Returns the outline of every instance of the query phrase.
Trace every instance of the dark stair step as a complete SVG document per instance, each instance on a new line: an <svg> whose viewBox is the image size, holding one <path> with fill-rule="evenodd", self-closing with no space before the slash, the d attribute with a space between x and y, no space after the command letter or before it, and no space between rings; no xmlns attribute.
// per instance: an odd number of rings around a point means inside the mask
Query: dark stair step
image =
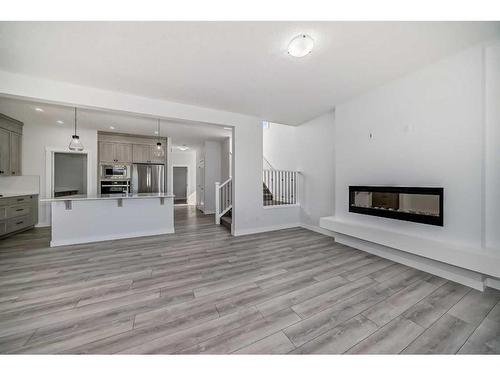
<svg viewBox="0 0 500 375"><path fill-rule="evenodd" d="M220 224L227 228L231 231L232 221L232 216L222 216L220 220Z"/></svg>

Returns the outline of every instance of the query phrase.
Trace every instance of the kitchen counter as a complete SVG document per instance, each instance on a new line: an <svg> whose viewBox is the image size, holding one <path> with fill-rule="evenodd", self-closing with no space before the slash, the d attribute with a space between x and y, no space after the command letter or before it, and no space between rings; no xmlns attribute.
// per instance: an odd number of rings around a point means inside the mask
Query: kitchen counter
<svg viewBox="0 0 500 375"><path fill-rule="evenodd" d="M38 193L36 192L18 192L14 193L0 193L0 199L5 198L10 198L17 197L34 195L38 195Z"/></svg>
<svg viewBox="0 0 500 375"><path fill-rule="evenodd" d="M112 240L174 233L174 214L173 195L164 193L151 193L147 194L114 194L76 195L42 199L43 202L51 202L51 247L74 244L78 244L108 240Z"/></svg>
<svg viewBox="0 0 500 375"><path fill-rule="evenodd" d="M43 202L68 201L74 201L97 200L107 200L130 199L143 199L166 198L174 198L174 194L160 193L140 193L136 194L105 194L83 195L74 195L57 197L45 198L39 200Z"/></svg>

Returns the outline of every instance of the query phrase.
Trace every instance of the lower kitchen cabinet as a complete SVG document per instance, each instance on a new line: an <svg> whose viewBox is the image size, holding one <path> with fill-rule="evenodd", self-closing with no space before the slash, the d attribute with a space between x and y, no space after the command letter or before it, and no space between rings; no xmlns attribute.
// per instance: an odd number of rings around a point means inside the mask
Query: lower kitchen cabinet
<svg viewBox="0 0 500 375"><path fill-rule="evenodd" d="M32 228L38 221L38 195L26 195L22 196L4 198L0 198L0 237L11 235L24 230Z"/></svg>

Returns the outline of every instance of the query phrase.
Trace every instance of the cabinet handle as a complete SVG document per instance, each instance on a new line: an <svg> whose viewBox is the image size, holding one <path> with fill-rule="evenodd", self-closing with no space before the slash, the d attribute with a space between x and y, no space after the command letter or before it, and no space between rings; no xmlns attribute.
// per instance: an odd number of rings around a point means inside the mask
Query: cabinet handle
<svg viewBox="0 0 500 375"><path fill-rule="evenodd" d="M18 202L26 200L23 198L18 198L17 200Z"/></svg>
<svg viewBox="0 0 500 375"><path fill-rule="evenodd" d="M17 212L22 211L24 211L24 209L22 208L18 209L16 209Z"/></svg>
<svg viewBox="0 0 500 375"><path fill-rule="evenodd" d="M24 221L19 221L21 222L17 222L16 225L19 225L24 223Z"/></svg>

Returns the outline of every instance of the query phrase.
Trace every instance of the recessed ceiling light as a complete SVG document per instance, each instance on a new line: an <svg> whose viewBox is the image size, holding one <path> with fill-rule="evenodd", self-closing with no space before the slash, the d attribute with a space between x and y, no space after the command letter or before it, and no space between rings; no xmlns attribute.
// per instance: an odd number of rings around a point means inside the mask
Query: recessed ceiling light
<svg viewBox="0 0 500 375"><path fill-rule="evenodd" d="M158 135L159 134L158 131L154 131L154 134Z"/></svg>
<svg viewBox="0 0 500 375"><path fill-rule="evenodd" d="M311 53L314 46L314 40L310 36L305 34L301 34L293 38L290 42L288 46L288 52L291 56L298 57L303 57Z"/></svg>
<svg viewBox="0 0 500 375"><path fill-rule="evenodd" d="M177 148L182 151L185 151L189 149L190 148L185 145L181 145L183 146L178 146Z"/></svg>
<svg viewBox="0 0 500 375"><path fill-rule="evenodd" d="M39 112L43 112L45 111L41 108L37 107L34 109Z"/></svg>
<svg viewBox="0 0 500 375"><path fill-rule="evenodd" d="M222 129L228 130L232 130L232 128L230 127L225 127Z"/></svg>
<svg viewBox="0 0 500 375"><path fill-rule="evenodd" d="M59 124L63 124L65 123L61 120L60 120L55 121Z"/></svg>
<svg viewBox="0 0 500 375"><path fill-rule="evenodd" d="M109 126L110 129L113 130L116 128L113 126Z"/></svg>

